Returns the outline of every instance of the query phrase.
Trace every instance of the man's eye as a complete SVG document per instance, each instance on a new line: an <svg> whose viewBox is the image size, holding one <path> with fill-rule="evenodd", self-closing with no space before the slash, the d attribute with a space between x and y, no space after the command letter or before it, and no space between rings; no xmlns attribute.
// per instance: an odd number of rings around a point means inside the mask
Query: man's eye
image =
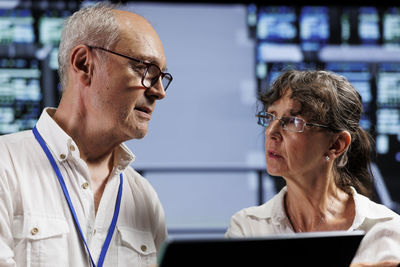
<svg viewBox="0 0 400 267"><path fill-rule="evenodd" d="M147 66L143 64L137 63L131 63L130 65L132 69L143 70L145 70Z"/></svg>
<svg viewBox="0 0 400 267"><path fill-rule="evenodd" d="M146 69L147 67L147 66L142 64L138 64L137 63L136 68L141 69Z"/></svg>
<svg viewBox="0 0 400 267"><path fill-rule="evenodd" d="M131 63L130 69L131 67L132 71L140 75L144 75L143 74L145 71L146 70L146 66L145 65L137 64L136 65L132 64Z"/></svg>

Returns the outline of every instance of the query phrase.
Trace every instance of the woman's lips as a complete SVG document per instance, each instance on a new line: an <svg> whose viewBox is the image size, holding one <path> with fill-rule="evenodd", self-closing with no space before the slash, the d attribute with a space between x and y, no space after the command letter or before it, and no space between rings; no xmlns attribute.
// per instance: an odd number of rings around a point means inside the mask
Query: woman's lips
<svg viewBox="0 0 400 267"><path fill-rule="evenodd" d="M274 151L270 150L268 150L268 157L276 159L284 158L283 157Z"/></svg>

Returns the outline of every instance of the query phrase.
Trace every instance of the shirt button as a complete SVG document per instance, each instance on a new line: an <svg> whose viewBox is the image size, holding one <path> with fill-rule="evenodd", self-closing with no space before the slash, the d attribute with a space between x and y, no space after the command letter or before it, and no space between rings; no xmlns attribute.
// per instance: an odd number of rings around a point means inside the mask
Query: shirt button
<svg viewBox="0 0 400 267"><path fill-rule="evenodd" d="M82 184L82 188L85 189L87 189L89 186L88 182L86 182Z"/></svg>
<svg viewBox="0 0 400 267"><path fill-rule="evenodd" d="M145 252L146 252L147 248L146 245L142 245L141 248L142 251Z"/></svg>
<svg viewBox="0 0 400 267"><path fill-rule="evenodd" d="M70 149L71 151L75 151L75 147L72 145L70 145Z"/></svg>
<svg viewBox="0 0 400 267"><path fill-rule="evenodd" d="M96 229L93 230L93 235L97 234L96 233Z"/></svg>
<svg viewBox="0 0 400 267"><path fill-rule="evenodd" d="M67 158L66 157L66 155L64 154L60 154L60 158L63 159Z"/></svg>
<svg viewBox="0 0 400 267"><path fill-rule="evenodd" d="M31 233L32 235L36 235L39 231L40 230L36 227L35 227L31 229Z"/></svg>

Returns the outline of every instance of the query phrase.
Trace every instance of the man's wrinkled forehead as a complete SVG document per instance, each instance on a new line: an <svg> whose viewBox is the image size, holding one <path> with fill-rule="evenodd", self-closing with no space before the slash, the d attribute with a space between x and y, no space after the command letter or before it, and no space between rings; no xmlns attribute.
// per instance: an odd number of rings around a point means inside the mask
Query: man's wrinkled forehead
<svg viewBox="0 0 400 267"><path fill-rule="evenodd" d="M118 46L120 46L124 53L128 54L133 57L158 65L163 70L166 66L164 51L161 41L157 33L148 21L140 15L128 11L120 10L114 10L117 22L120 28L120 38Z"/></svg>
<svg viewBox="0 0 400 267"><path fill-rule="evenodd" d="M139 15L135 13L124 10L120 10L114 9L113 11L114 15L118 22L122 25L124 22L124 21L128 23L138 23L138 26L140 22L141 23L149 24L146 19Z"/></svg>

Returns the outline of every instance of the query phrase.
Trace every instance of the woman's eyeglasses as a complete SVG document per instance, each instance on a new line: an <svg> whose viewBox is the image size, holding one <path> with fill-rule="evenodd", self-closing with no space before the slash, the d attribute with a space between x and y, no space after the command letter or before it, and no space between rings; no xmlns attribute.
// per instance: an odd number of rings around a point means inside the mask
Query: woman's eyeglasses
<svg viewBox="0 0 400 267"><path fill-rule="evenodd" d="M320 127L332 130L331 128L325 125L318 124L312 123L308 123L304 120L300 118L292 116L284 117L278 117L273 114L264 111L257 113L256 117L258 117L258 124L262 126L267 127L275 120L279 120L283 130L285 130L291 132L303 132L306 125L308 126L315 127Z"/></svg>

